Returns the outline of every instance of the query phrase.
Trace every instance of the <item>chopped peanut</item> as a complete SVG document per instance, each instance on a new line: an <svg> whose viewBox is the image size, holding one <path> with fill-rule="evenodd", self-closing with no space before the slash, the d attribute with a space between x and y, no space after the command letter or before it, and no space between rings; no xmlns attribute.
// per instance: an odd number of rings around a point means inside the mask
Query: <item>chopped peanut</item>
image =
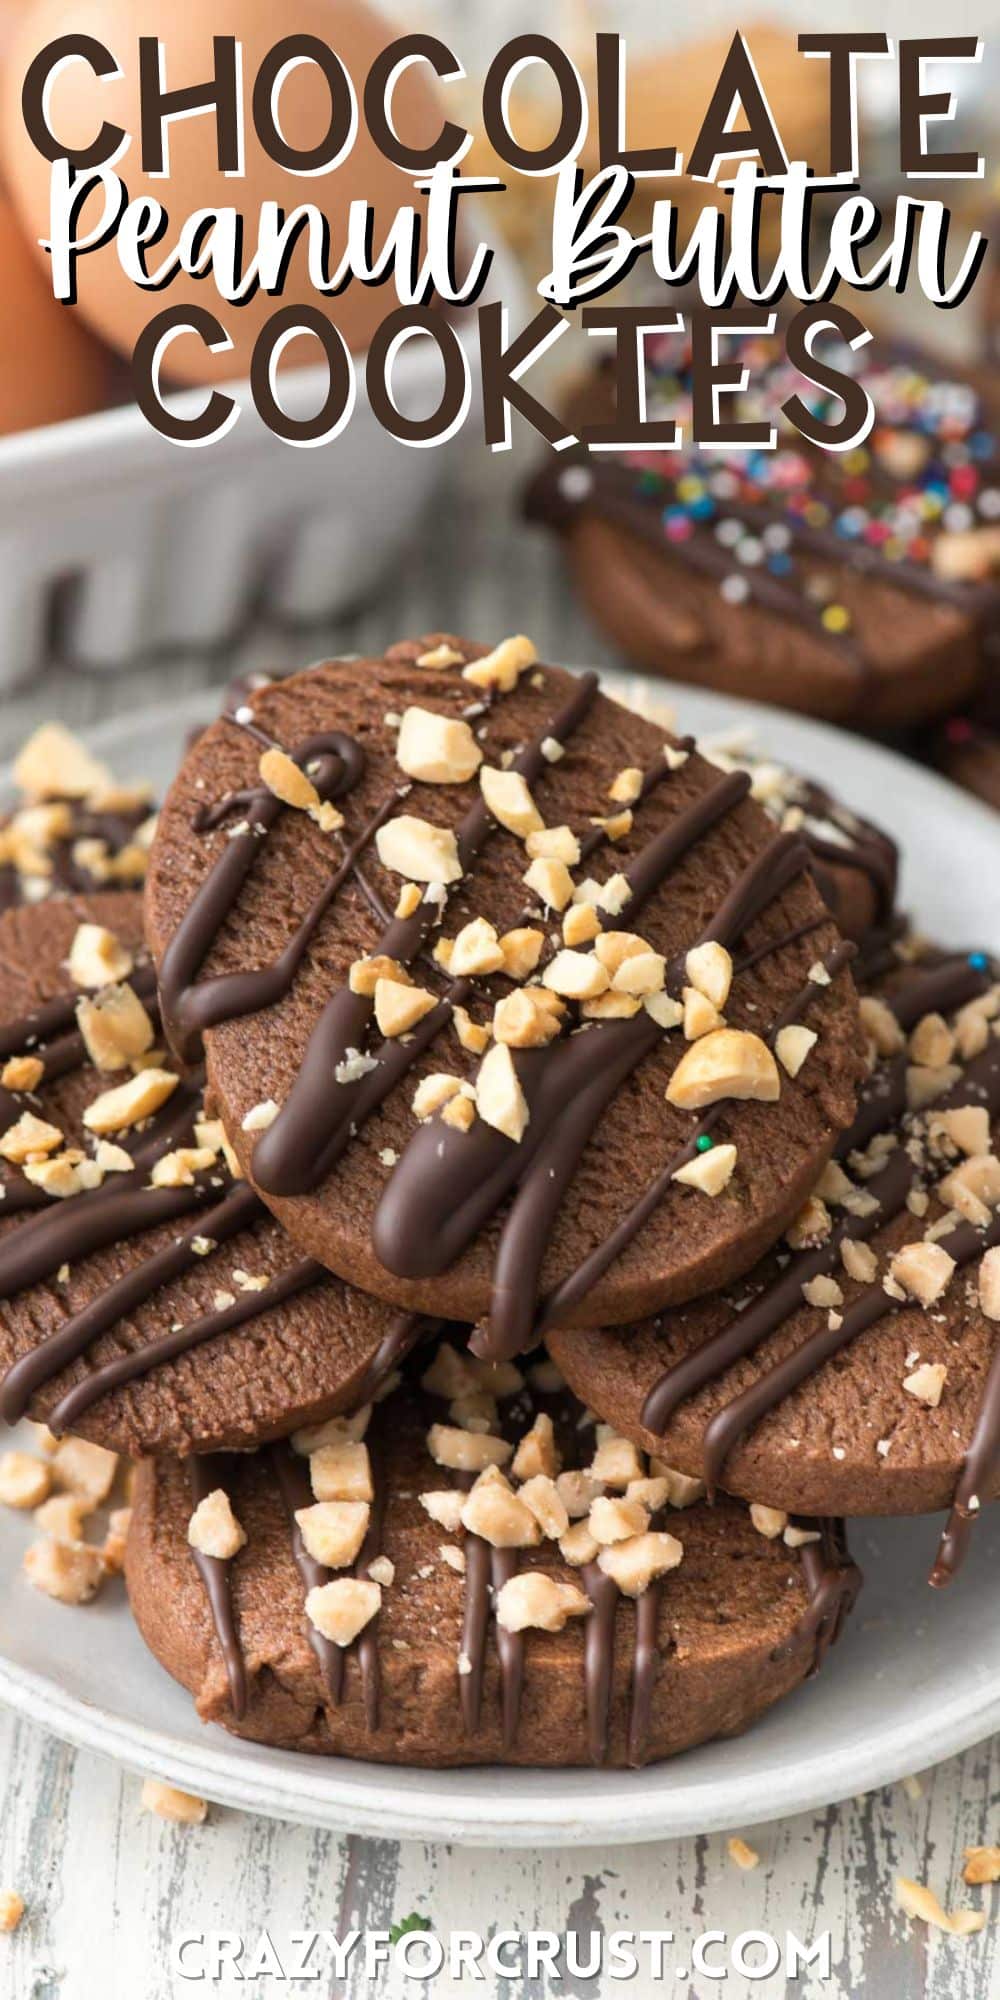
<svg viewBox="0 0 1000 2000"><path fill-rule="evenodd" d="M14 1890L2 1890L0 1894L0 1934L12 1934L18 1927L24 1914L25 1906L24 1899Z"/></svg>
<svg viewBox="0 0 1000 2000"><path fill-rule="evenodd" d="M313 1494L318 1501L361 1501L370 1503L375 1497L368 1448L362 1441L344 1438L323 1445L309 1457L309 1468Z"/></svg>
<svg viewBox="0 0 1000 2000"><path fill-rule="evenodd" d="M512 1467L513 1475L521 1481L541 1475L554 1479L559 1470L559 1455L556 1447L552 1419L546 1413L537 1413L531 1428L521 1439L514 1456Z"/></svg>
<svg viewBox="0 0 1000 2000"><path fill-rule="evenodd" d="M229 1496L223 1488L215 1488L197 1504L190 1518L187 1534L188 1543L198 1553L220 1560L229 1560L246 1544L247 1536L234 1514Z"/></svg>
<svg viewBox="0 0 1000 2000"><path fill-rule="evenodd" d="M120 1462L117 1454L98 1444L76 1437L67 1437L59 1442L51 1460L55 1485L72 1493L92 1508L99 1506L108 1497Z"/></svg>
<svg viewBox="0 0 1000 2000"><path fill-rule="evenodd" d="M307 1553L316 1561L331 1569L343 1568L354 1562L360 1550L368 1529L371 1511L368 1502L327 1500L296 1511L295 1516Z"/></svg>
<svg viewBox="0 0 1000 2000"><path fill-rule="evenodd" d="M496 1004L493 1019L493 1035L498 1043L520 1048L543 1046L560 1034L562 1008L551 1003L558 998L543 987L525 987L508 994Z"/></svg>
<svg viewBox="0 0 1000 2000"><path fill-rule="evenodd" d="M30 1092L35 1090L44 1078L44 1064L40 1058L33 1056L16 1056L8 1059L0 1072L0 1086L12 1092Z"/></svg>
<svg viewBox="0 0 1000 2000"><path fill-rule="evenodd" d="M14 764L13 776L17 787L32 799L83 799L110 783L108 770L60 723L50 722L40 726L23 747Z"/></svg>
<svg viewBox="0 0 1000 2000"><path fill-rule="evenodd" d="M590 1510L588 1525L591 1533L600 1546L609 1546L645 1532L649 1525L648 1512L641 1502L627 1497L602 1496L595 1499Z"/></svg>
<svg viewBox="0 0 1000 2000"><path fill-rule="evenodd" d="M608 972L595 955L563 949L557 952L543 973L543 986L567 999L580 1000L592 999L605 992L610 984Z"/></svg>
<svg viewBox="0 0 1000 2000"><path fill-rule="evenodd" d="M617 1585L624 1595L638 1597L659 1577L680 1564L684 1554L683 1545L677 1538L663 1531L647 1531L600 1550L597 1559L598 1565Z"/></svg>
<svg viewBox="0 0 1000 2000"><path fill-rule="evenodd" d="M356 1578L337 1578L326 1584L312 1588L306 1596L306 1612L313 1625L330 1642L343 1648L348 1646L377 1614L381 1606L382 1593L379 1585L372 1580Z"/></svg>
<svg viewBox="0 0 1000 2000"><path fill-rule="evenodd" d="M721 1014L729 996L733 975L733 964L730 952L715 941L708 941L689 950L686 955L685 966L688 983L703 995Z"/></svg>
<svg viewBox="0 0 1000 2000"><path fill-rule="evenodd" d="M505 957L495 926L479 917L466 924L453 941L448 970L453 978L483 976L505 969Z"/></svg>
<svg viewBox="0 0 1000 2000"><path fill-rule="evenodd" d="M580 845L576 836L567 824L553 827L544 826L527 834L525 841L526 852L530 860L538 858L558 860L570 868L576 867L580 859Z"/></svg>
<svg viewBox="0 0 1000 2000"><path fill-rule="evenodd" d="M30 1545L23 1559L24 1572L33 1587L56 1601L71 1605L79 1605L89 1601L96 1595L106 1574L100 1551L83 1543L70 1544L46 1539Z"/></svg>
<svg viewBox="0 0 1000 2000"><path fill-rule="evenodd" d="M100 1135L106 1135L129 1128L154 1114L174 1091L179 1083L178 1075L156 1067L141 1071L126 1082L101 1094L83 1112L83 1122L87 1129Z"/></svg>
<svg viewBox="0 0 1000 2000"><path fill-rule="evenodd" d="M788 1525L788 1516L786 1512L758 1503L752 1503L749 1509L751 1521L758 1532L767 1539L772 1540L780 1538Z"/></svg>
<svg viewBox="0 0 1000 2000"><path fill-rule="evenodd" d="M724 1098L775 1102L780 1095L780 1080L772 1053L758 1035L741 1030L719 1029L699 1038L683 1054L667 1087L667 1100L685 1110L702 1109Z"/></svg>
<svg viewBox="0 0 1000 2000"><path fill-rule="evenodd" d="M585 1616L591 1611L591 1602L587 1594L575 1586L558 1581L539 1570L530 1570L512 1577L500 1588L496 1600L496 1620L503 1630L517 1632L530 1628L560 1633L570 1617Z"/></svg>
<svg viewBox="0 0 1000 2000"><path fill-rule="evenodd" d="M904 1045L904 1036L896 1018L884 1001L874 996L866 995L859 1000L859 1011L862 1027L878 1055L885 1057L898 1053Z"/></svg>
<svg viewBox="0 0 1000 2000"><path fill-rule="evenodd" d="M461 1518L464 1496L459 1489L444 1489L424 1492L418 1496L420 1503L431 1519L448 1532L455 1533L461 1525Z"/></svg>
<svg viewBox="0 0 1000 2000"><path fill-rule="evenodd" d="M462 677L477 687L487 690L494 688L501 693L511 692L516 686L521 675L537 662L537 652L531 640L521 634L504 640L490 653L464 666Z"/></svg>
<svg viewBox="0 0 1000 2000"><path fill-rule="evenodd" d="M978 1293L980 1306L985 1316L992 1321L1000 1321L1000 1246L993 1246L985 1252L980 1265L978 1287Z"/></svg>
<svg viewBox="0 0 1000 2000"><path fill-rule="evenodd" d="M506 975L513 980L524 980L536 969L544 943L544 934L535 927L521 926L500 936L499 943L503 958L503 969Z"/></svg>
<svg viewBox="0 0 1000 2000"><path fill-rule="evenodd" d="M905 1877L898 1877L896 1883L896 1900L906 1915L952 1935L965 1936L975 1934L985 1926L986 1912L966 1910L950 1914L945 1912L938 1898L924 1885ZM951 540L957 537L948 536L941 539Z"/></svg>
<svg viewBox="0 0 1000 2000"><path fill-rule="evenodd" d="M601 929L600 920L595 906L584 904L574 904L567 910L563 920L562 932L564 945L570 948L576 948L597 938Z"/></svg>
<svg viewBox="0 0 1000 2000"><path fill-rule="evenodd" d="M713 1145L710 1151L696 1154L692 1159L673 1173L672 1179L680 1184L689 1186L713 1198L723 1191L732 1177L737 1163L737 1148L731 1143Z"/></svg>
<svg viewBox="0 0 1000 2000"><path fill-rule="evenodd" d="M144 1810L173 1823L195 1825L203 1823L207 1817L208 1805L204 1799L158 1780L146 1779L142 1786L141 1803Z"/></svg>
<svg viewBox="0 0 1000 2000"><path fill-rule="evenodd" d="M518 1491L518 1498L531 1512L545 1537L557 1541L569 1531L569 1517L568 1512L558 1492L554 1479L541 1472L527 1479Z"/></svg>
<svg viewBox="0 0 1000 2000"><path fill-rule="evenodd" d="M503 770L490 766L483 766L479 774L482 796L491 817L500 825L520 838L543 829L544 823L523 776L515 770Z"/></svg>
<svg viewBox="0 0 1000 2000"><path fill-rule="evenodd" d="M496 1466L489 1466L482 1473L466 1498L461 1515L462 1524L471 1533L477 1534L492 1546L523 1548L536 1546L541 1538L538 1523L530 1508L516 1495L506 1479Z"/></svg>
<svg viewBox="0 0 1000 2000"><path fill-rule="evenodd" d="M529 1121L529 1110L508 1047L502 1043L496 1043L483 1058L476 1084L476 1108L480 1117L488 1124L516 1143L520 1142Z"/></svg>
<svg viewBox="0 0 1000 2000"><path fill-rule="evenodd" d="M536 895L545 907L561 913L572 900L574 886L570 873L563 862L540 858L531 862L522 879L527 887Z"/></svg>
<svg viewBox="0 0 1000 2000"><path fill-rule="evenodd" d="M0 1456L0 1504L19 1510L33 1510L46 1500L52 1486L52 1474L49 1464L21 1451L11 1451Z"/></svg>
<svg viewBox="0 0 1000 2000"><path fill-rule="evenodd" d="M455 833L450 829L439 828L413 815L403 814L390 820L378 829L374 840L379 859L385 868L417 882L449 884L460 879L462 872Z"/></svg>
<svg viewBox="0 0 1000 2000"><path fill-rule="evenodd" d="M590 1478L598 1483L616 1488L625 1489L631 1481L644 1476L644 1467L641 1455L631 1440L612 1435L599 1441L589 1472Z"/></svg>
<svg viewBox="0 0 1000 2000"><path fill-rule="evenodd" d="M468 1432L459 1427L436 1424L429 1429L426 1446L433 1461L451 1470L481 1472L489 1465L504 1466L512 1455L512 1446L503 1439L479 1433Z"/></svg>
<svg viewBox="0 0 1000 2000"><path fill-rule="evenodd" d="M462 720L450 718L412 705L404 711L397 740L396 755L400 768L410 777L422 782L438 784L461 784L471 779L481 765L483 754L468 723Z"/></svg>
<svg viewBox="0 0 1000 2000"><path fill-rule="evenodd" d="M313 813L321 804L318 791L303 769L284 751L275 746L264 751L259 760L259 774L263 783L282 803L299 810Z"/></svg>
<svg viewBox="0 0 1000 2000"><path fill-rule="evenodd" d="M422 988L408 983L404 984L394 979L380 978L376 983L374 999L374 1013L380 1032L387 1038L393 1038L407 1033L438 1004L433 994Z"/></svg>
<svg viewBox="0 0 1000 2000"><path fill-rule="evenodd" d="M31 1112L25 1112L0 1137L0 1156L15 1165L23 1165L41 1155L53 1152L63 1142L63 1132L57 1127L40 1119Z"/></svg>
<svg viewBox="0 0 1000 2000"><path fill-rule="evenodd" d="M83 923L76 929L68 959L68 968L74 984L82 988L95 990L127 979L133 968L134 960L131 952L123 946L110 930L97 924Z"/></svg>
<svg viewBox="0 0 1000 2000"><path fill-rule="evenodd" d="M780 1029L775 1039L775 1051L779 1061L787 1074L793 1078L797 1077L818 1038L816 1032L800 1024L789 1024Z"/></svg>
<svg viewBox="0 0 1000 2000"><path fill-rule="evenodd" d="M904 1378L902 1387L910 1396L930 1407L937 1407L940 1402L947 1373L947 1367L940 1363L923 1363Z"/></svg>
<svg viewBox="0 0 1000 2000"><path fill-rule="evenodd" d="M955 1271L955 1262L940 1245L924 1241L905 1245L890 1260L890 1274L910 1297L926 1307L937 1302L943 1295Z"/></svg>

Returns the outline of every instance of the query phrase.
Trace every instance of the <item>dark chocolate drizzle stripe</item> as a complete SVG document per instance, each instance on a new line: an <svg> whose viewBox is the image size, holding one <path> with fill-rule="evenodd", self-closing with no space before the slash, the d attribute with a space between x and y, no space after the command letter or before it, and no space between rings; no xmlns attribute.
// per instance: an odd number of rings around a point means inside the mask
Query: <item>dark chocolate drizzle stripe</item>
<svg viewBox="0 0 1000 2000"><path fill-rule="evenodd" d="M160 987L165 1025L173 1045L187 1058L198 1048L204 1028L272 1006L290 990L311 938L361 852L397 800L389 800L352 844L278 959L271 966L200 981L197 977L284 807L275 794L263 786L257 792L234 794L201 817L195 830L212 830L218 815L249 799L250 818L246 830L234 830L194 897L164 955L160 971ZM314 736L289 752L294 761L309 772L321 800L331 802L353 790L364 770L364 753L354 739L338 731Z"/></svg>
<svg viewBox="0 0 1000 2000"><path fill-rule="evenodd" d="M830 1648L837 1643L863 1584L863 1573L850 1557L843 1521L826 1517L819 1523L821 1542L801 1545L799 1552L810 1602L808 1611L798 1630L810 1640L814 1648L813 1674L819 1672Z"/></svg>
<svg viewBox="0 0 1000 2000"><path fill-rule="evenodd" d="M61 1397L46 1418L50 1429L57 1435L72 1428L79 1417L103 1396L215 1338L237 1330L328 1279L327 1269L311 1260L303 1260L272 1278L264 1289L243 1292L229 1307L217 1308L148 1342L141 1348L90 1371L84 1379ZM139 1268L151 1281L147 1299L163 1280L151 1269L154 1259ZM253 1222L262 1212L260 1205L247 1211L246 1222Z"/></svg>
<svg viewBox="0 0 1000 2000"><path fill-rule="evenodd" d="M396 1043L383 1047L377 1069L355 1082L342 1083L331 1090L331 1080L351 1049L363 1049L373 1015L373 999L345 988L335 993L312 1030L296 1080L278 1118L259 1138L254 1151L253 1170L256 1183L268 1193L285 1196L308 1193L321 1183L345 1150L359 1124L380 1104L419 1053L450 1018L450 1004L444 1003L424 1020L404 1050ZM583 675L571 695L546 728L527 745L511 766L531 785L539 782L549 767L541 744L551 737L564 744L584 720L599 690L597 675ZM411 917L391 921L372 950L408 966L426 946L441 915L441 906L424 898ZM496 826L481 798L474 803L456 829L457 850L465 876Z"/></svg>
<svg viewBox="0 0 1000 2000"><path fill-rule="evenodd" d="M295 1516L298 1511L311 1507L314 1501L307 1463L288 1446L272 1446L270 1450L271 1463L288 1517L293 1557L301 1578L305 1594L330 1582L335 1573L314 1559L307 1550ZM338 1707L342 1701L346 1652L331 1641L307 1618L306 1622L309 1640L318 1661L332 1704Z"/></svg>
<svg viewBox="0 0 1000 2000"><path fill-rule="evenodd" d="M222 1652L228 1680L230 1703L234 1717L239 1720L245 1716L248 1703L248 1676L246 1659L238 1636L232 1589L232 1576L230 1560L209 1556L191 1547L191 1554L205 1590L215 1630ZM222 1489L230 1499L229 1462L223 1454L190 1459L188 1470L192 1507L192 1512L213 1490Z"/></svg>
<svg viewBox="0 0 1000 2000"><path fill-rule="evenodd" d="M0 1388L0 1412L10 1424L23 1417L34 1394L64 1368L80 1358L94 1341L112 1330L118 1322L147 1303L158 1289L194 1268L200 1257L194 1245L206 1236L215 1247L245 1229L263 1213L262 1203L246 1183L238 1183L195 1225L106 1288L92 1302L10 1367ZM125 1197L126 1218L123 1230L107 1234L108 1217L104 1216L103 1242L116 1242L135 1231L128 1226L133 1206L148 1192L156 1198L155 1222L169 1221L191 1209L193 1196L202 1201L212 1192L207 1188L147 1190ZM78 1255L92 1252L95 1212L77 1216L77 1232L90 1230ZM143 1203L138 1229L151 1226L148 1209ZM94 1397L85 1393L82 1404L85 1408ZM65 1400L75 1403L75 1390ZM102 1370L92 1380L99 1384Z"/></svg>
<svg viewBox="0 0 1000 2000"><path fill-rule="evenodd" d="M684 1145L675 1152L611 1233L543 1302L535 1328L539 1339L582 1299L637 1236L670 1190L677 1172L696 1155L700 1138L712 1135L725 1113L725 1101L711 1107ZM797 1020L825 989L810 979L784 1008L767 1037L772 1043L782 1028ZM854 946L841 942L822 961L831 978L854 957ZM782 949L786 939L777 940L774 949Z"/></svg>

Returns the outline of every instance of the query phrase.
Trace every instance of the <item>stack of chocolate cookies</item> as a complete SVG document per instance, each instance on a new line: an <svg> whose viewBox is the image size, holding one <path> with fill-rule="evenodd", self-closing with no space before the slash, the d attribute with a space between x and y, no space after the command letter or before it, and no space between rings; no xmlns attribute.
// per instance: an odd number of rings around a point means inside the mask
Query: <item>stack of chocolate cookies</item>
<svg viewBox="0 0 1000 2000"><path fill-rule="evenodd" d="M1 1408L137 1462L125 1579L143 1637L208 1719L265 1744L411 1764L639 1764L741 1728L811 1673L836 1639L859 1587L841 1516L953 1508L934 1575L949 1575L999 1475L1000 1162L995 1155L1000 999L988 957L921 949L897 924L893 843L816 788L767 766L723 768L511 638L490 649L440 633L240 695L188 751L152 837L145 894L99 887L13 908L0 920Z"/></svg>

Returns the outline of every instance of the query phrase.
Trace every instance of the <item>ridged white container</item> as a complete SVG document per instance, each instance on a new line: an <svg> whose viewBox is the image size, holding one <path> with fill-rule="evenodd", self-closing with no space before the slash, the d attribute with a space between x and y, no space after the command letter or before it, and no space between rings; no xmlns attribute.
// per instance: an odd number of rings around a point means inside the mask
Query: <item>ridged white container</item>
<svg viewBox="0 0 1000 2000"><path fill-rule="evenodd" d="M465 426L449 444L420 450L401 445L380 428L366 400L363 359L359 359L357 404L345 432L330 445L298 450L274 437L253 410L246 382L228 385L242 411L225 438L198 450L177 447L153 431L133 405L0 439L0 688L11 688L42 669L50 656L109 671L165 651L207 652L237 632L251 608L264 606L280 617L316 620L363 600L403 545L455 452L484 448L477 428L480 394L475 310L457 314L454 324L472 365L473 400ZM432 408L441 378L439 359L425 341L406 343L393 373L394 393L401 408L418 412ZM292 414L317 408L325 390L325 371L308 369L284 378L282 404ZM516 325L520 280L504 252L497 251L485 298L506 300ZM196 389L174 399L178 408L201 406L205 392Z"/></svg>

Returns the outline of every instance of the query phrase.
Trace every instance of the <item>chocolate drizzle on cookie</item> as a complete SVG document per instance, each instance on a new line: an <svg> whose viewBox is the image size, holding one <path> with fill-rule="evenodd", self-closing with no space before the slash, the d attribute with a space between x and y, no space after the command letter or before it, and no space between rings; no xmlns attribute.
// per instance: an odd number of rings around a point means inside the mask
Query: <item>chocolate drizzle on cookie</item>
<svg viewBox="0 0 1000 2000"><path fill-rule="evenodd" d="M803 1286L837 1268L843 1242L866 1242L902 1211L922 1182L922 1169L905 1142L890 1150L880 1170L864 1184L868 1199L862 1213L845 1213L820 1245L800 1251L722 1328L665 1372L648 1393L640 1416L644 1430L662 1437L676 1408L755 1350L803 1305ZM843 1312L829 1315L800 1345L728 1402L709 1421L702 1440L704 1475L711 1494L722 1479L728 1455L751 1428L858 1336L910 1301L878 1280L865 1286ZM1000 1355L994 1360L932 1579L937 1585L950 1580L967 1549L971 1520L995 1480L1000 1459ZM886 1001L904 1032L929 1012L962 1006L990 986L984 956L976 953L911 973ZM906 1058L903 1052L879 1065L863 1095L854 1125L840 1138L834 1157L843 1161L907 1119ZM992 1122L1000 1113L1000 1040L994 1037L965 1066L959 1078L926 1108L931 1118L970 1105L985 1106ZM961 1271L1000 1242L1000 1213L982 1227L964 1219L933 1239Z"/></svg>
<svg viewBox="0 0 1000 2000"><path fill-rule="evenodd" d="M506 1630L493 1616L497 1595L520 1570L517 1550L495 1547L469 1530L464 1535L465 1581L456 1688L464 1735L472 1741L482 1728L485 1678L491 1642L495 1648L499 1698L500 1737L505 1753L514 1751L518 1742L526 1664L525 1634ZM806 1530L817 1535L798 1550L799 1569L807 1600L805 1611L775 1657L808 1647L814 1673L839 1635L862 1581L848 1554L841 1524L826 1520ZM578 1572L593 1608L583 1630L583 1691L590 1756L595 1766L606 1763L610 1754L616 1642L623 1593L596 1561ZM627 1762L636 1769L648 1760L654 1685L674 1642L660 1637L662 1596L668 1581L655 1579L634 1602L634 1629L626 1746ZM379 1622L377 1614L348 1649L340 1649L309 1623L308 1634L331 1706L339 1707L346 1697L346 1659L352 1651L357 1660L369 1734L379 1728ZM262 1457L280 1488L304 1595L331 1580L332 1572L307 1554L295 1516L314 1501L306 1461L287 1446L274 1446ZM212 1567L209 1577L198 1560L231 1684L235 1645L231 1597L224 1563ZM369 1529L351 1574L365 1576L381 1547L383 1509L390 1498L376 1433L372 1443L374 1493ZM578 1437L578 1407L560 1394L551 1405L562 1436ZM401 1319L394 1334L396 1358L430 1330L425 1323ZM201 1491L225 1482L215 1469L224 1463L217 1459ZM474 1483L474 1475L458 1473L455 1484L467 1492ZM663 1527L663 1518L654 1516L653 1527ZM247 1665L239 1653L244 1680Z"/></svg>
<svg viewBox="0 0 1000 2000"><path fill-rule="evenodd" d="M309 1554L295 1515L314 1503L307 1461L285 1442L268 1447L260 1459L269 1466L280 1491L288 1522L293 1556L302 1581L304 1594L329 1582L335 1573ZM206 1590L213 1622L226 1666L234 1715L241 1717L246 1710L248 1670L233 1611L231 1559L207 1557L192 1548L192 1554ZM354 1649L361 1673L367 1725L372 1733L379 1725L380 1676L376 1632L370 1627L361 1633L351 1650L338 1647L308 1620L309 1635L332 1706L339 1706L344 1697L346 1652ZM357 1399L359 1405L380 1393L417 1343L428 1336L434 1326L414 1315L399 1315L366 1370ZM190 1473L193 1506L215 1487L221 1487L232 1501L232 1486L226 1473L231 1460L219 1453L191 1460ZM369 1528L352 1573L363 1578L380 1552L385 1482L376 1478Z"/></svg>
<svg viewBox="0 0 1000 2000"><path fill-rule="evenodd" d="M227 1559L208 1555L192 1547L191 1554L205 1589L228 1680L230 1702L234 1716L240 1721L246 1714L249 1694L247 1664L239 1638L233 1598L230 1564ZM221 1453L190 1459L188 1469L192 1511L215 1489L230 1494L229 1459Z"/></svg>

